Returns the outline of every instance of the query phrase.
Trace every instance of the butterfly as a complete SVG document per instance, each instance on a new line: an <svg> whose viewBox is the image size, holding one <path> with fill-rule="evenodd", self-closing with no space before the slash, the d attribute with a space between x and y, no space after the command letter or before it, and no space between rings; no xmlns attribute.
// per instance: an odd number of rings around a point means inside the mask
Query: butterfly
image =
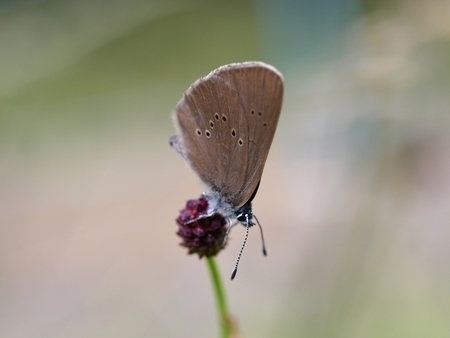
<svg viewBox="0 0 450 338"><path fill-rule="evenodd" d="M258 190L267 156L275 133L281 110L283 95L283 77L275 68L262 62L245 62L231 64L220 67L191 85L175 108L173 118L179 134L170 138L169 142L185 159L209 190L203 194L209 204L208 215L219 212L226 217L231 227L231 220L235 219L246 227L246 235L233 271L231 280L235 277L242 252L248 237L248 231L255 219L261 230L264 255L266 253L262 229L252 210L252 202Z"/></svg>

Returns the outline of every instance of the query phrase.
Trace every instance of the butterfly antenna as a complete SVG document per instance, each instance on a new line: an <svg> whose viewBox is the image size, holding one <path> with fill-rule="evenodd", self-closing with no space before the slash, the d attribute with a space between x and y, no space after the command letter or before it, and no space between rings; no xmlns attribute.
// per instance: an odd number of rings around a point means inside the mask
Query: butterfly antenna
<svg viewBox="0 0 450 338"><path fill-rule="evenodd" d="M232 272L231 279L232 281L235 277L237 272L239 262L244 248L248 238L250 224L249 226L248 214L247 216L246 228L246 232L243 244L242 245L237 259L233 270Z"/></svg>
<svg viewBox="0 0 450 338"><path fill-rule="evenodd" d="M266 245L265 247L265 242L263 234L263 230L258 220L254 214L253 213L253 217L254 217L256 221L258 226L259 226L260 230L262 243L262 247L263 255L266 256L267 256Z"/></svg>

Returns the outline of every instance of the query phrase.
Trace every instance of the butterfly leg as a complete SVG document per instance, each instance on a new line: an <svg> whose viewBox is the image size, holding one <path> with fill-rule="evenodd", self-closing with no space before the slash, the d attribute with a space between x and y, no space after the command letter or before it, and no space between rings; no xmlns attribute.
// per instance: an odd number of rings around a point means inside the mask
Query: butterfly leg
<svg viewBox="0 0 450 338"><path fill-rule="evenodd" d="M231 217L230 219L228 216L227 220L228 224L228 227L223 243L224 246L227 240L232 227L233 227L239 222L232 223Z"/></svg>

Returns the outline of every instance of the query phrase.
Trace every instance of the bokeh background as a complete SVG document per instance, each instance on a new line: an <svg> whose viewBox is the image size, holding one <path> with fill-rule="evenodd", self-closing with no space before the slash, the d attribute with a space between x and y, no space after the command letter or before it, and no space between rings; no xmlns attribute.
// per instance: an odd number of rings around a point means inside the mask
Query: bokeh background
<svg viewBox="0 0 450 338"><path fill-rule="evenodd" d="M174 220L187 199L197 197L205 189L180 156L167 143L173 132L171 111L191 82L226 63L262 59L284 73L286 90L282 115L253 209L265 230L269 256L262 257L259 231L253 229L235 281L228 279L244 236L244 227L234 227L228 248L218 256L232 312L244 337L450 337L450 0L309 0L301 1L116 0L0 1L0 337L214 337L218 335L215 304L205 263L179 247Z"/></svg>

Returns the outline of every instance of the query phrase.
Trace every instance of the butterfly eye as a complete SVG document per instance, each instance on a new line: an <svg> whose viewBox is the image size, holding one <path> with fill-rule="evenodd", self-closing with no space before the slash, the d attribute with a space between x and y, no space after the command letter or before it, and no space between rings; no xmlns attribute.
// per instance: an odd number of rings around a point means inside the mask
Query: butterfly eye
<svg viewBox="0 0 450 338"><path fill-rule="evenodd" d="M214 124L213 121L209 121L211 122L209 124L211 128L214 128Z"/></svg>
<svg viewBox="0 0 450 338"><path fill-rule="evenodd" d="M240 140L239 138L238 143L241 147L243 144L243 140L241 139Z"/></svg>
<svg viewBox="0 0 450 338"><path fill-rule="evenodd" d="M201 130L197 129L196 130L196 134L199 136L201 136L202 132L201 134Z"/></svg>
<svg viewBox="0 0 450 338"><path fill-rule="evenodd" d="M222 121L225 122L227 121L227 118L224 114L222 117Z"/></svg>
<svg viewBox="0 0 450 338"><path fill-rule="evenodd" d="M207 129L205 132L205 135L208 139L211 135L211 134Z"/></svg>
<svg viewBox="0 0 450 338"><path fill-rule="evenodd" d="M234 138L236 135L236 130L234 129L231 130L231 134Z"/></svg>
<svg viewBox="0 0 450 338"><path fill-rule="evenodd" d="M219 116L216 112L215 117L216 118L214 119L219 120Z"/></svg>

